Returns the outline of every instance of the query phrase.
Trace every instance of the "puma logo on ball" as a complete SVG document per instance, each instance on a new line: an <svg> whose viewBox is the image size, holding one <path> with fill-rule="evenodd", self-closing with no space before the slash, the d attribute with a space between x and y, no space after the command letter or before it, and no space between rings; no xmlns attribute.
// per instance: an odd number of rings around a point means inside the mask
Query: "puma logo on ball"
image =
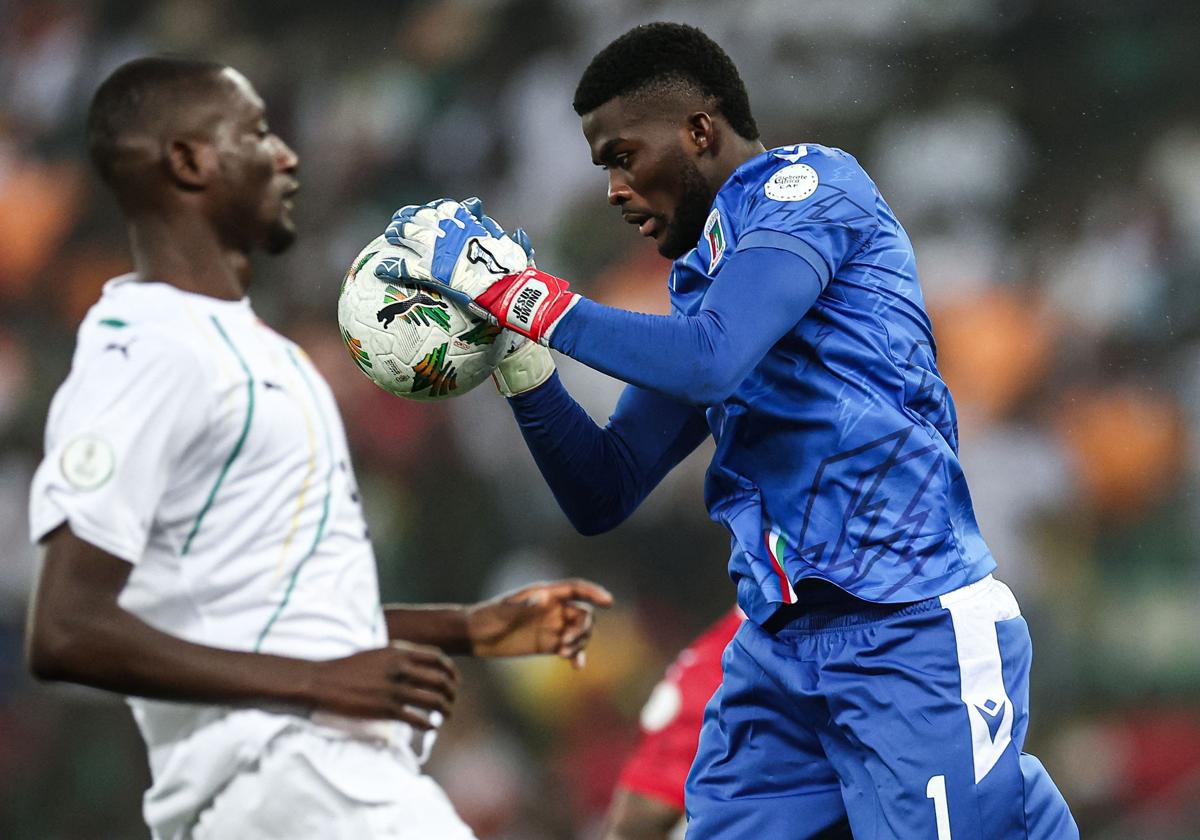
<svg viewBox="0 0 1200 840"><path fill-rule="evenodd" d="M419 305L437 307L448 310L447 304L423 292L419 292L410 297L385 306L377 314L377 320L386 328L391 324L395 317L402 316L415 306Z"/></svg>

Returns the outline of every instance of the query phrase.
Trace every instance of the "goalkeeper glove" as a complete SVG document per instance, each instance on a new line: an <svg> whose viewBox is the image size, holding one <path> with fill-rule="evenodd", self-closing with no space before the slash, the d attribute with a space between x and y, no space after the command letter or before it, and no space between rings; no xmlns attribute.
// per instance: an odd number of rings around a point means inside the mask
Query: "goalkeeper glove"
<svg viewBox="0 0 1200 840"><path fill-rule="evenodd" d="M568 282L535 268L529 251L519 242L504 236L494 221L483 215L479 199L469 200L482 218L478 218L464 204L444 199L421 206L411 205L397 210L384 236L400 253L380 261L375 275L385 280L402 280L431 286L474 313L545 345L562 317L578 302L579 296L568 291Z"/></svg>
<svg viewBox="0 0 1200 840"><path fill-rule="evenodd" d="M505 333L513 339L505 356L492 375L496 388L507 398L534 389L548 380L555 370L554 361L549 350L540 344L518 335ZM463 200L462 205L478 223L486 229L491 236L501 238L507 236L519 245L526 254L529 266L533 266L535 256L531 240L522 228L515 229L512 234L507 234L497 222L485 213L481 199L474 197Z"/></svg>
<svg viewBox="0 0 1200 840"><path fill-rule="evenodd" d="M498 389L505 397L511 397L531 390L546 382L555 371L555 365L550 351L544 346L534 341L519 336L492 374L492 378Z"/></svg>

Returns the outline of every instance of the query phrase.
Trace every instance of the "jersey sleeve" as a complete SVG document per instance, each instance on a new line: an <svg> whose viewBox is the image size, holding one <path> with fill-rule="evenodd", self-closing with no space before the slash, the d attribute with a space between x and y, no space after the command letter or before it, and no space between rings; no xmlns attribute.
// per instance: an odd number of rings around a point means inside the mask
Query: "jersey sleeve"
<svg viewBox="0 0 1200 840"><path fill-rule="evenodd" d="M708 290L699 313L667 316L630 312L583 299L563 319L552 340L552 347L602 372L677 401L704 407L726 399L779 339L794 327L818 297L824 285L806 261L772 248L735 253ZM747 299L754 299L754 317L747 317Z"/></svg>
<svg viewBox="0 0 1200 840"><path fill-rule="evenodd" d="M35 474L31 492L30 512L32 541L38 542L65 521L79 538L131 563L137 563L144 552L159 503L180 457L201 436L208 415L207 394L200 360L180 341L154 331L115 330L84 324L70 373L53 399L46 428L44 458Z"/></svg>
<svg viewBox="0 0 1200 840"><path fill-rule="evenodd" d="M567 517L582 534L595 534L607 531L628 517L671 469L696 448L710 434L702 411L634 386L626 387L608 424L600 428L566 390L556 372L545 384L508 400L533 458Z"/></svg>
<svg viewBox="0 0 1200 840"><path fill-rule="evenodd" d="M761 182L747 190L744 216L734 253L757 248L771 248L790 252L804 259L816 272L823 289L844 264L870 241L877 227L876 190L873 183L854 158L843 152L827 149L809 151L799 146L796 151L784 159L796 161L775 168Z"/></svg>

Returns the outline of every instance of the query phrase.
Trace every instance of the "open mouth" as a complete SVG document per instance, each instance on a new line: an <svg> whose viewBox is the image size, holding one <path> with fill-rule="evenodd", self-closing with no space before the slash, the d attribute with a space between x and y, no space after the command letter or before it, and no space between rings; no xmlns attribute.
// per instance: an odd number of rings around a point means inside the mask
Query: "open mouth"
<svg viewBox="0 0 1200 840"><path fill-rule="evenodd" d="M624 213L623 218L626 223L637 225L639 233L643 236L653 236L656 234L659 220L657 216L643 213Z"/></svg>
<svg viewBox="0 0 1200 840"><path fill-rule="evenodd" d="M280 196L280 203L282 208L286 211L291 212L294 208L294 197L299 190L299 184L297 183L283 190Z"/></svg>

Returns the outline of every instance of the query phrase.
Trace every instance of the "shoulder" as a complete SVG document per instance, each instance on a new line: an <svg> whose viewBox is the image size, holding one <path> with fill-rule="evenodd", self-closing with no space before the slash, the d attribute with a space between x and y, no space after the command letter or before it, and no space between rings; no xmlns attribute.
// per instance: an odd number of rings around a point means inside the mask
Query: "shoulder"
<svg viewBox="0 0 1200 840"><path fill-rule="evenodd" d="M100 368L117 377L133 374L144 375L158 371L176 383L201 376L206 367L209 354L205 352L205 326L203 313L188 310L187 295L162 284L144 284L125 278L118 278L107 284L101 297L90 309L80 324L72 367L73 371Z"/></svg>
<svg viewBox="0 0 1200 840"><path fill-rule="evenodd" d="M768 150L740 167L736 175L741 198L750 206L792 205L813 199L817 202L831 193L849 195L861 198L873 195L875 190L873 182L855 158L844 150L812 144L797 144Z"/></svg>

